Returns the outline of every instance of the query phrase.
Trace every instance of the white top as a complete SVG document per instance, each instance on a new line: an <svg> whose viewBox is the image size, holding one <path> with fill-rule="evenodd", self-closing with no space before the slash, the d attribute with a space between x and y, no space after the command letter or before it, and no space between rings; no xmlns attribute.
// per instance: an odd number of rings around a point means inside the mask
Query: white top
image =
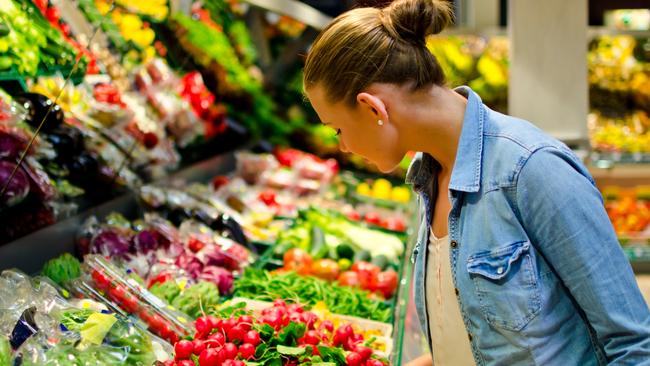
<svg viewBox="0 0 650 366"><path fill-rule="evenodd" d="M425 288L427 308L433 353L434 366L471 366L475 365L467 332L461 314L453 282L450 262L449 241L448 236L438 239L431 232L428 252Z"/></svg>

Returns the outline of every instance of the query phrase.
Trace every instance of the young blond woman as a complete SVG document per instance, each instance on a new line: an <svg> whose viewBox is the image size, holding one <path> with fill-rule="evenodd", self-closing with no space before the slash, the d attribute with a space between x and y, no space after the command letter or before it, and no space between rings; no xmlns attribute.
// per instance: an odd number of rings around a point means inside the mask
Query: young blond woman
<svg viewBox="0 0 650 366"><path fill-rule="evenodd" d="M308 53L304 74L304 89L322 122L339 134L341 150L364 156L386 173L396 167L408 150L419 151L406 177L419 194L423 210L421 231L413 255L415 262L414 282L418 314L433 354L414 361L419 364L454 365L650 365L650 312L639 291L633 273L621 249L590 174L572 151L528 122L492 111L469 87L447 88L441 67L425 45L425 37L441 32L452 20L452 12L447 2L427 0L397 0L384 9L358 8L338 16L319 36Z"/></svg>

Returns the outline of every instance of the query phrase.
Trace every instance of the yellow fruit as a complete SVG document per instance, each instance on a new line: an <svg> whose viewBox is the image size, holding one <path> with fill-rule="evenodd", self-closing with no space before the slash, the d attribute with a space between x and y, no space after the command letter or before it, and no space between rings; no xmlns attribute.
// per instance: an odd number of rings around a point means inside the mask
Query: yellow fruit
<svg viewBox="0 0 650 366"><path fill-rule="evenodd" d="M371 194L371 190L368 184L366 183L361 183L357 186L356 190L357 194L365 196L370 196Z"/></svg>
<svg viewBox="0 0 650 366"><path fill-rule="evenodd" d="M372 194L375 198L382 199L390 199L392 192L392 184L388 180L384 179L377 179L373 185Z"/></svg>
<svg viewBox="0 0 650 366"><path fill-rule="evenodd" d="M395 187L392 192L391 198L395 201L404 203L408 203L410 199L410 189L406 187Z"/></svg>

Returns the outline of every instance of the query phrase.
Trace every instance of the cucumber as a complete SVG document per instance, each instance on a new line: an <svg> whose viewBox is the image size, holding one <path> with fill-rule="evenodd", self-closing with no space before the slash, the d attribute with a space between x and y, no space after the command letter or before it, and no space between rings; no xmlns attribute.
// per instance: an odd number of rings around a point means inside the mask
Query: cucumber
<svg viewBox="0 0 650 366"><path fill-rule="evenodd" d="M284 242L286 243L281 243L276 245L273 249L273 257L278 259L282 259L284 255L285 252L294 247L291 243L290 243Z"/></svg>
<svg viewBox="0 0 650 366"><path fill-rule="evenodd" d="M388 266L389 262L388 258L384 255L377 255L372 258L371 263L377 266L383 271Z"/></svg>
<svg viewBox="0 0 650 366"><path fill-rule="evenodd" d="M365 250L360 250L354 255L353 259L353 263L364 261L366 262L370 261L371 257L371 255L369 251Z"/></svg>
<svg viewBox="0 0 650 366"><path fill-rule="evenodd" d="M321 259L328 255L329 249L326 244L324 234L321 228L315 225L311 228L311 247L310 254L314 260Z"/></svg>
<svg viewBox="0 0 650 366"><path fill-rule="evenodd" d="M336 248L336 251L339 258L342 258L351 259L354 257L355 253L354 249L348 244L346 243L341 243L343 244L339 244Z"/></svg>

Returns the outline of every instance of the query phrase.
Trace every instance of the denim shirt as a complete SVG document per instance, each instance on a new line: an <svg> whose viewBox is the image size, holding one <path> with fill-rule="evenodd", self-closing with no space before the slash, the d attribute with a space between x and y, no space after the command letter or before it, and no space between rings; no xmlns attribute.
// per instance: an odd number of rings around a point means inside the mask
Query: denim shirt
<svg viewBox="0 0 650 366"><path fill-rule="evenodd" d="M530 123L490 110L470 88L460 87L455 90L468 99L456 158L449 186L449 196L452 208L448 218L452 275L463 319L477 365L650 365L650 312L639 290L629 263L623 253L604 208L602 198L586 168L567 146L545 134ZM415 262L414 282L416 307L423 331L431 344L426 310L425 273L432 209L436 193L437 162L428 154L418 153L407 174L407 181L420 196L422 223L412 258Z"/></svg>

